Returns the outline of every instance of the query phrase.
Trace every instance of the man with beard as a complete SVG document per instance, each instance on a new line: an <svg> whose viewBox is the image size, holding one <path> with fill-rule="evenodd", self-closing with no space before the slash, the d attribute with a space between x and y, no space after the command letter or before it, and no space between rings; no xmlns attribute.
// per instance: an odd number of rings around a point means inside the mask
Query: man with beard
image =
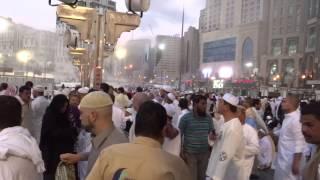
<svg viewBox="0 0 320 180"><path fill-rule="evenodd" d="M180 131L182 138L183 144L182 151L182 155L188 166L190 170L193 180L205 179L205 173L208 163L208 159L210 154L208 141L208 137L209 133L213 130L213 124L212 120L210 116L206 114L207 98L201 95L196 95L193 99L193 110L182 117L179 126Z"/></svg>
<svg viewBox="0 0 320 180"><path fill-rule="evenodd" d="M112 119L112 101L109 95L101 91L97 91L87 94L81 101L80 106L80 118L82 126L88 131L92 133L95 136L92 140L92 148L90 152L75 154L65 154L61 155L61 160L69 164L74 164L80 161L84 161L88 160L88 168L87 173L89 173L93 166L101 151L105 148L114 144L124 143L129 142L125 135L118 131L114 126Z"/></svg>

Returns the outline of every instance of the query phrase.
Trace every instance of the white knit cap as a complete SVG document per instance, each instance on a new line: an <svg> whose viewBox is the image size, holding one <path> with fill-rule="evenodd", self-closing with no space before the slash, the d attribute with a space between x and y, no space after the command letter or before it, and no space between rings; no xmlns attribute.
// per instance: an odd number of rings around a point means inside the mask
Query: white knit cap
<svg viewBox="0 0 320 180"><path fill-rule="evenodd" d="M89 90L89 88L88 87L85 87L78 89L78 93L83 94L88 94Z"/></svg>
<svg viewBox="0 0 320 180"><path fill-rule="evenodd" d="M114 103L113 102L109 95L107 93L100 91L95 91L97 92L92 92L83 97L83 98L80 103L79 107L82 108L101 108L105 107L110 106Z"/></svg>
<svg viewBox="0 0 320 180"><path fill-rule="evenodd" d="M239 103L239 99L235 96L229 93L226 93L223 97L222 99L232 105L238 107Z"/></svg>
<svg viewBox="0 0 320 180"><path fill-rule="evenodd" d="M170 93L167 95L170 100L172 101L176 100L176 98L174 94L172 93Z"/></svg>

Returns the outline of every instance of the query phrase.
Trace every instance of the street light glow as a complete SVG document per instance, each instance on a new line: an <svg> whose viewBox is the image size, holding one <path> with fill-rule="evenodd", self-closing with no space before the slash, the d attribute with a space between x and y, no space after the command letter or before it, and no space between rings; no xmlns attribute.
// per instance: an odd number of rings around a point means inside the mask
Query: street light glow
<svg viewBox="0 0 320 180"><path fill-rule="evenodd" d="M32 53L30 51L26 50L22 50L18 52L16 56L16 58L17 58L19 62L26 64L28 61L32 59Z"/></svg>
<svg viewBox="0 0 320 180"><path fill-rule="evenodd" d="M212 69L210 68L204 68L202 71L203 76L206 78L210 77L211 73L212 73Z"/></svg>
<svg viewBox="0 0 320 180"><path fill-rule="evenodd" d="M249 62L244 65L249 68L252 67L253 67L253 63L251 62Z"/></svg>
<svg viewBox="0 0 320 180"><path fill-rule="evenodd" d="M164 43L162 43L158 45L158 48L161 50L165 50L166 46Z"/></svg>
<svg viewBox="0 0 320 180"><path fill-rule="evenodd" d="M8 20L5 19L0 17L0 33L3 32L4 32L9 28L10 24L8 21Z"/></svg>
<svg viewBox="0 0 320 180"><path fill-rule="evenodd" d="M127 50L126 49L122 47L118 47L115 52L116 57L121 60L124 59L127 55Z"/></svg>
<svg viewBox="0 0 320 180"><path fill-rule="evenodd" d="M301 77L303 79L307 78L305 77L307 76L303 74Z"/></svg>
<svg viewBox="0 0 320 180"><path fill-rule="evenodd" d="M227 67L228 66L224 67L221 67L218 73L219 75L219 77L229 79L227 78L231 78L233 75L233 69L231 67Z"/></svg>

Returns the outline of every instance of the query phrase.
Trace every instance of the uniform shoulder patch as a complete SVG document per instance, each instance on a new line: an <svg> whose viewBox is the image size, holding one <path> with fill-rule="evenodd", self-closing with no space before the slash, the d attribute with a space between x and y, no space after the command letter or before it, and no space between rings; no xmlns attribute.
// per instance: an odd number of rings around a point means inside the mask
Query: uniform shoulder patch
<svg viewBox="0 0 320 180"><path fill-rule="evenodd" d="M225 161L228 157L227 158L227 153L225 152L221 152L220 156L219 157L220 162L221 161Z"/></svg>

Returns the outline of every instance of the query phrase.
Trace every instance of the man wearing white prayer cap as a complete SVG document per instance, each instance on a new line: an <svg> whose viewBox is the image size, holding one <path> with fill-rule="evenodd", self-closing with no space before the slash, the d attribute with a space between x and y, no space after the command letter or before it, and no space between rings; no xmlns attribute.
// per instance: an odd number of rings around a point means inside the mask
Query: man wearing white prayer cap
<svg viewBox="0 0 320 180"><path fill-rule="evenodd" d="M87 87L81 87L83 88L79 88L78 90L79 96L80 94L80 99L81 99L86 95L88 94L90 89Z"/></svg>
<svg viewBox="0 0 320 180"><path fill-rule="evenodd" d="M110 96L104 92L100 91L88 93L82 100L79 106L81 114L80 116L81 122L85 129L90 132L95 136L92 140L92 148L90 152L83 153L79 154L65 154L61 155L61 159L65 162L70 164L74 164L79 161L83 161L88 160L88 169L87 173L89 173L93 166L101 151L106 148L114 144L124 143L128 142L128 138L115 127L112 120L112 107L113 103Z"/></svg>
<svg viewBox="0 0 320 180"><path fill-rule="evenodd" d="M220 132L213 132L210 136L210 140L214 139L214 144L212 148L211 156L209 162L206 174L208 180L243 180L244 178L242 165L242 161L244 154L244 142L243 129L237 113L238 110L239 98L231 94L227 93L222 98L218 100L218 113L222 114L224 118L225 122L222 127Z"/></svg>

